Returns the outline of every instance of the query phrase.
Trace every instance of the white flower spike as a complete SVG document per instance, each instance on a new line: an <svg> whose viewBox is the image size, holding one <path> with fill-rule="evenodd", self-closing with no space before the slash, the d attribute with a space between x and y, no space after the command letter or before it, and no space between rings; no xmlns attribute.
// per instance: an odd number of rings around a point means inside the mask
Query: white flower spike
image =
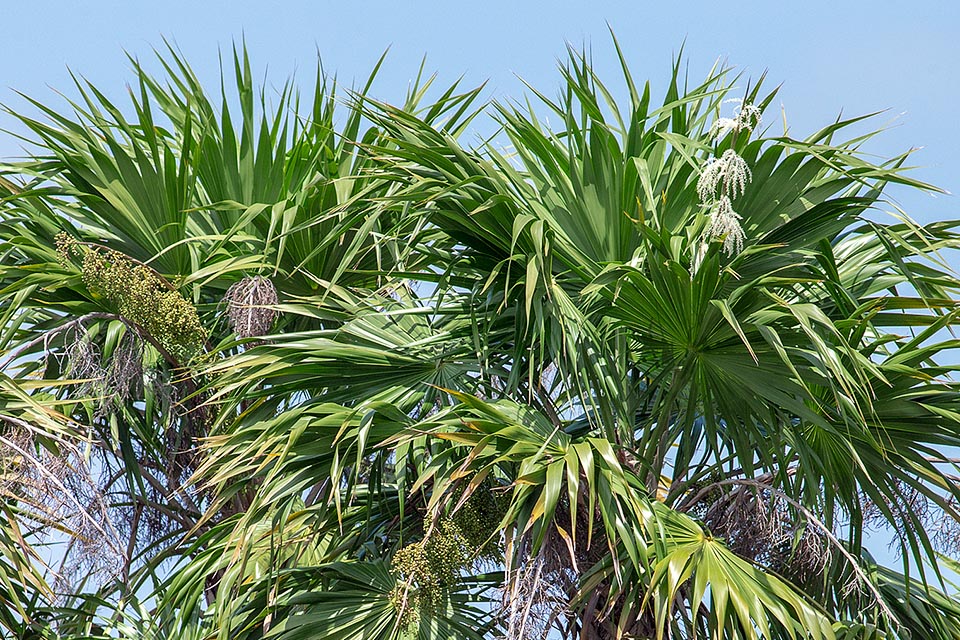
<svg viewBox="0 0 960 640"><path fill-rule="evenodd" d="M707 136L712 140L723 138L728 133L735 130L738 130L738 121L734 118L719 118L713 122L713 123Z"/></svg>
<svg viewBox="0 0 960 640"><path fill-rule="evenodd" d="M705 255L707 240L722 239L724 251L729 257L743 251L746 236L740 222L742 218L733 208L732 200L743 195L747 185L752 179L752 174L746 161L732 149L728 149L718 158L713 158L704 166L697 183L697 193L701 202L710 212L709 224L699 245L691 249L691 266L694 273L698 270ZM750 132L761 123L761 109L751 104L745 104L740 100L733 100L737 105L732 118L716 118L708 133L708 138L715 140L723 137L729 133L744 131Z"/></svg>
<svg viewBox="0 0 960 640"><path fill-rule="evenodd" d="M724 195L720 197L712 208L710 224L706 231L709 238L723 238L723 247L726 254L731 256L742 251L746 237L740 222L741 216L734 211L730 198Z"/></svg>
<svg viewBox="0 0 960 640"><path fill-rule="evenodd" d="M747 183L752 179L752 174L745 160L738 155L731 149L727 149L719 159L714 158L705 166L697 183L697 192L702 202L707 203L715 196L719 186L721 195L729 199L736 198L743 194Z"/></svg>
<svg viewBox="0 0 960 640"><path fill-rule="evenodd" d="M741 100L732 100L739 104L735 111L732 118L720 117L713 123L708 133L708 138L714 140L722 138L730 132L750 131L759 126L762 120L762 114L760 108L752 104L743 104Z"/></svg>
<svg viewBox="0 0 960 640"><path fill-rule="evenodd" d="M735 118L738 124L738 130L747 130L751 131L762 123L762 113L759 107L752 104L746 104L741 107L736 114Z"/></svg>

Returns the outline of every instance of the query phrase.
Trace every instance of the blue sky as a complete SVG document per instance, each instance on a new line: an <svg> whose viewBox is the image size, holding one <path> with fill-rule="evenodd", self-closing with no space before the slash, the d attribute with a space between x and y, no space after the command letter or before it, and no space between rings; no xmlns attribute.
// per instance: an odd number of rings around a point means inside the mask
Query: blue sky
<svg viewBox="0 0 960 640"><path fill-rule="evenodd" d="M784 84L779 98L794 136L808 133L838 116L886 110L875 122L894 126L867 149L886 157L914 147L925 147L912 162L922 167L915 175L955 193L960 192L960 119L955 115L960 97L960 4L948 0L907 2L843 0L804 2L573 2L527 3L496 1L474 3L365 0L361 2L227 2L220 0L145 2L118 1L88 2L4 3L0 103L29 112L15 90L50 103L57 100L54 89L71 95L69 68L86 77L112 97L120 99L131 76L124 51L147 61L165 37L177 43L200 76L216 88L219 51L244 36L261 76L278 86L295 70L307 85L320 52L325 68L347 83L364 78L385 48L391 51L375 92L384 100L400 100L423 55L442 80L451 81L463 74L470 85L489 80L489 96L516 97L524 90L517 75L550 94L557 85L556 62L567 44L592 46L596 68L613 80L617 71L606 24L615 29L635 74L662 87L672 58L683 44L693 79L699 79L719 57L754 78L767 69L770 85ZM896 193L910 214L921 221L956 216L956 198ZM8 135L0 135L0 159L21 154L20 144ZM0 128L19 130L11 116L1 114Z"/></svg>

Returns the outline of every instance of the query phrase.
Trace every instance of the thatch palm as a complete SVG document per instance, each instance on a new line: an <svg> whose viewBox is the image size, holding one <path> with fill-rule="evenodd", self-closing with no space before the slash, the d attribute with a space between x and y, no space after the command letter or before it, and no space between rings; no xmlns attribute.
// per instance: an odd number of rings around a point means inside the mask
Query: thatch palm
<svg viewBox="0 0 960 640"><path fill-rule="evenodd" d="M729 85L722 69L697 87L681 87L676 70L662 107L623 69L629 104L617 106L583 57L574 52L563 70L564 91L532 110L492 105L503 134L478 150L461 146L457 137L476 114L476 91L449 89L428 105L419 82L401 108L351 93L342 125L322 78L302 121L293 90L282 91L273 110L256 101L244 55L236 59L240 120L213 106L182 59L170 54L166 81L153 80L138 65L133 122L90 86L70 118L44 108L50 124L25 119L41 143L37 159L7 168L3 216L4 343L12 382L8 434L20 423L99 452L91 468L107 477L96 496L107 508L114 565L81 564L75 574L98 577L56 607L13 537L0 538L17 564L0 566L7 600L31 603L0 618L5 626L70 637L115 633L161 637L520 638L554 632L565 637L960 637L960 609L940 581L956 536L958 488L949 451L960 442L960 395L940 357L956 343L941 334L955 323L957 280L939 253L957 245L950 222L919 228L903 216L887 224L870 215L889 182L930 189L903 174L901 157L877 167L856 152L861 139L835 143L849 122L838 122L806 140L761 135L760 113L772 98L755 85L726 119ZM909 575L877 565L863 546L866 531L880 522L894 526ZM43 504L11 490L8 510L22 523L43 521ZM33 452L62 452L48 437L29 438ZM29 461L4 450L16 473ZM555 130L542 125L542 111L562 123Z"/></svg>

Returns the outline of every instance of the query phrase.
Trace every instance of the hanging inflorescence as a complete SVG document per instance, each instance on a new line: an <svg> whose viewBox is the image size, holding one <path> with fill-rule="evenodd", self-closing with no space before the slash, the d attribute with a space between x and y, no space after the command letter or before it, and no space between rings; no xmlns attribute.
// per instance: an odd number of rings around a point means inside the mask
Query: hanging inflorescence
<svg viewBox="0 0 960 640"><path fill-rule="evenodd" d="M269 333L278 314L274 307L278 304L278 293L271 279L261 276L248 276L230 286L223 297L227 304L226 312L232 327L238 338L251 338L263 336Z"/></svg>
<svg viewBox="0 0 960 640"><path fill-rule="evenodd" d="M0 500L10 503L16 502L33 511L47 526L39 528L36 533L43 537L55 531L70 532L72 536L66 549L62 551L60 572L56 576L56 587L63 591L75 588L74 580L93 578L102 584L117 579L124 557L123 546L114 514L116 509L107 491L95 477L82 450L68 440L57 440L54 446L42 446L29 425L7 424L0 421Z"/></svg>
<svg viewBox="0 0 960 640"><path fill-rule="evenodd" d="M104 357L99 346L86 330L67 333L65 337L65 354L67 362L67 377L76 380L82 380L81 393L97 400L95 416L99 418L106 417L114 403L121 405L140 395L146 373L143 361L143 342L137 334L131 331L124 331L108 358Z"/></svg>
<svg viewBox="0 0 960 640"><path fill-rule="evenodd" d="M79 257L83 282L92 293L103 297L112 305L119 316L141 328L147 335L179 364L186 363L201 351L207 336L195 307L147 266L135 262L120 252L97 246L82 244L66 234L58 234L57 247L62 261L66 264Z"/></svg>
<svg viewBox="0 0 960 640"><path fill-rule="evenodd" d="M508 502L505 497L495 495L487 484L481 484L452 516L443 516L421 541L404 546L393 555L392 568L399 582L391 595L391 601L400 614L400 625L406 628L418 623L421 612L433 613L441 606L450 590L458 582L463 571L498 556L500 539L497 533ZM458 491L451 496L453 500L458 499L462 492Z"/></svg>
<svg viewBox="0 0 960 640"><path fill-rule="evenodd" d="M697 182L697 193L702 205L709 211L710 220L705 232L707 242L717 239L723 241L724 252L730 257L742 251L746 237L741 224L742 217L733 209L733 201L743 195L753 176L745 160L732 149L728 149L718 158L713 158L705 165ZM712 140L723 138L727 133L751 132L761 121L761 109L751 104L740 105L732 118L717 118L707 135ZM701 246L694 249L695 269L703 257L705 247Z"/></svg>

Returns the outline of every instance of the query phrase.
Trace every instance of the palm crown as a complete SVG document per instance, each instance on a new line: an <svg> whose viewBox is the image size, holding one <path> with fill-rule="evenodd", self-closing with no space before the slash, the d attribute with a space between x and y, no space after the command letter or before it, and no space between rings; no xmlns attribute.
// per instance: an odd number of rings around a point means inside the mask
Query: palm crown
<svg viewBox="0 0 960 640"><path fill-rule="evenodd" d="M306 105L292 85L281 90L273 108L253 84L245 51L234 56L235 93L214 104L179 54L161 55L167 75L157 80L136 63L129 118L94 87L78 82L80 98L68 116L35 102L45 120L20 115L38 144L34 158L4 167L0 227L2 317L4 526L0 531L0 623L11 632L56 637L488 638L497 637L959 638L960 611L941 575L955 546L958 488L950 451L960 443L960 397L944 352L955 347L957 279L942 254L958 246L951 221L919 226L905 216L876 215L889 183L933 190L904 173L904 156L873 165L857 149L868 136L837 142L856 120L838 121L804 140L770 135L760 120L773 95L756 83L735 98L728 69L716 69L696 87L681 81L679 61L659 107L621 61L627 103L618 105L585 56L571 49L556 100L534 91L537 105L479 104L479 90L429 92L433 80L420 77L400 107L376 101L367 87L345 94L320 74ZM41 576L33 549L37 526L51 523L73 539L55 584ZM898 571L878 564L863 545L871 526L893 526L903 563ZM458 141L477 116L492 115L501 132L478 148Z"/></svg>

